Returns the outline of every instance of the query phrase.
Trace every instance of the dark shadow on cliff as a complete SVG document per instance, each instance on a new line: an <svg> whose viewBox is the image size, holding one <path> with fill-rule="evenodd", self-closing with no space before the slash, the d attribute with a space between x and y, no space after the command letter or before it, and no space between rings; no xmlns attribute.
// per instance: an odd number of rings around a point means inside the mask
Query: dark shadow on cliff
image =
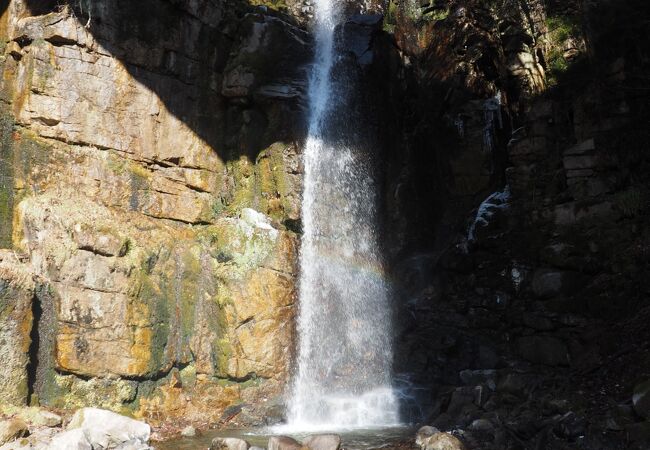
<svg viewBox="0 0 650 450"><path fill-rule="evenodd" d="M449 242L441 256L432 233L441 222L463 212L444 202L432 227L418 220L417 203L450 194L445 189L413 193L418 199L404 215L420 233L410 250L404 258L406 271L397 274L410 305L403 306L396 370L411 372L421 383L434 387L427 423L442 428L467 427L485 411L498 411L501 418L492 422L498 430L504 428L524 448L566 448L577 436L559 431L566 423L528 433L517 427L522 423L542 424L549 414L525 404L526 400L536 403L564 398L572 412L571 426L577 423L588 448L648 448L626 446L624 432L599 428L600 421L620 419L603 405L630 405L634 385L647 379L649 367L646 355L650 337L640 324L647 320L648 264L647 226L650 210L648 181L650 137L650 32L650 4L641 0L629 2L597 1L578 19L587 37L586 55L558 64L553 86L544 93L523 99L521 106L529 106L529 114L509 103L513 130L521 129L517 139L549 139L517 161L504 146L511 136L504 136L502 152L513 159L495 167L503 172L493 174L497 184L506 180L506 166L519 169L533 163L535 171L519 188L511 214L495 215L475 246L468 251ZM567 183L564 152L595 137L597 158L605 157L605 166L594 169L611 183L606 192L581 199ZM567 204L582 208L610 203L622 213L617 218L593 216L569 226L559 226L541 214ZM433 164L443 164L455 147L434 149L427 158L423 144L415 156L433 165L419 171L434 176ZM543 292L545 274L568 277L560 292ZM472 208L453 225L460 235ZM445 83L435 77L429 86L440 86L443 95ZM586 419L591 424L589 430L579 423ZM551 254L558 248L571 250L565 253ZM423 141L435 134L421 133ZM506 428L499 420L510 417ZM473 397L477 385L480 397ZM439 170L452 176L442 165ZM428 56L437 55L432 47ZM495 443L494 448L508 448Z"/></svg>
<svg viewBox="0 0 650 450"><path fill-rule="evenodd" d="M258 152L279 141L294 142L304 136L306 68L311 59L311 37L287 15L266 8L253 6L244 0L230 0L222 2L188 2L180 0L105 0L100 2L84 0L26 0L28 15L63 14L67 10L89 31L102 49L120 61L135 80L154 92L173 115L182 121L215 150L223 160L235 159L244 154L254 160ZM65 37L50 39L54 45L79 45ZM29 45L30 41L18 41L21 46ZM2 12L9 2L3 1Z"/></svg>

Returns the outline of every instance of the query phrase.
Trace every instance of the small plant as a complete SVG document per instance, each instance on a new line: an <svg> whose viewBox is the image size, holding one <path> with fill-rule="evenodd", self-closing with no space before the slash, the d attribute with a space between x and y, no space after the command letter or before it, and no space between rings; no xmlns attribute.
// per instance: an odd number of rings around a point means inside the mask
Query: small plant
<svg viewBox="0 0 650 450"><path fill-rule="evenodd" d="M388 4L386 8L386 12L383 24L384 31L389 33L393 33L397 22L398 10L397 0L389 0Z"/></svg>
<svg viewBox="0 0 650 450"><path fill-rule="evenodd" d="M439 21L444 20L448 17L450 13L449 9L434 9L429 12L426 12L423 16L424 19L430 22L435 22Z"/></svg>
<svg viewBox="0 0 650 450"><path fill-rule="evenodd" d="M569 62L565 54L567 42L573 39L578 39L580 36L580 28L577 22L573 18L565 16L555 16L547 18L548 35L551 47L546 55L548 74L548 81L549 85L553 85L557 84L558 78L568 70L569 66Z"/></svg>
<svg viewBox="0 0 650 450"><path fill-rule="evenodd" d="M640 190L635 188L631 188L618 194L616 200L617 205L625 217L634 217L640 214L645 208L645 204L644 197Z"/></svg>

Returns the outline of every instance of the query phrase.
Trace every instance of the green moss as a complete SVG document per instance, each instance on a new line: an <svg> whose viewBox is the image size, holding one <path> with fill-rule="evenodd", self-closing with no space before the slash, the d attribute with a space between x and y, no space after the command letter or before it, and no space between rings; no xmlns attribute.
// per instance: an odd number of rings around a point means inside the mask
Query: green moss
<svg viewBox="0 0 650 450"><path fill-rule="evenodd" d="M251 5L260 6L266 6L272 9L285 11L287 9L287 5L285 0L251 0L250 3Z"/></svg>
<svg viewBox="0 0 650 450"><path fill-rule="evenodd" d="M388 4L386 7L386 13L384 18L383 27L384 31L388 33L394 33L395 26L397 22L398 9L397 0L389 0Z"/></svg>
<svg viewBox="0 0 650 450"><path fill-rule="evenodd" d="M578 23L574 18L566 16L549 16L547 20L548 35L551 46L550 50L546 54L547 67L548 71L547 78L548 84L552 86L557 84L558 80L569 68L569 63L565 57L565 45L570 39L579 38L581 31Z"/></svg>
<svg viewBox="0 0 650 450"><path fill-rule="evenodd" d="M214 341L212 346L214 362L213 362L215 373L218 377L227 377L228 363L233 353L230 341L227 337L223 337Z"/></svg>
<svg viewBox="0 0 650 450"><path fill-rule="evenodd" d="M243 208L252 207L254 203L255 195L255 172L250 161L246 157L242 157L240 160L227 162L226 168L234 183L233 190L230 199L225 206L226 213L229 215L237 215Z"/></svg>
<svg viewBox="0 0 650 450"><path fill-rule="evenodd" d="M12 242L13 217L14 201L14 172L13 168L14 162L14 151L12 139L13 125L13 121L10 115L0 113L0 248L12 248Z"/></svg>
<svg viewBox="0 0 650 450"><path fill-rule="evenodd" d="M435 22L444 20L448 17L450 13L450 9L434 9L428 12L427 12L422 16L424 20L431 22Z"/></svg>
<svg viewBox="0 0 650 450"><path fill-rule="evenodd" d="M170 284L164 274L157 277L148 273L147 257L143 262L143 267L134 277L134 283L131 289L133 314L137 314L141 311L147 312L151 316L147 318L151 325L152 333L150 347L151 356L149 361L148 374L154 374L165 364L165 353L170 333L170 308L172 304L169 297ZM134 316L134 320L143 319ZM130 325L134 328L139 325Z"/></svg>
<svg viewBox="0 0 650 450"><path fill-rule="evenodd" d="M1 181L0 182L0 248L11 248L12 246L13 211L13 193L11 187Z"/></svg>
<svg viewBox="0 0 650 450"><path fill-rule="evenodd" d="M181 345L189 347L189 341L194 331L196 302L200 298L203 291L206 287L202 282L201 250L197 245L184 251L181 256L182 262L182 268L180 271L180 286L176 287L179 295L177 302L180 307L180 314L182 343Z"/></svg>
<svg viewBox="0 0 650 450"><path fill-rule="evenodd" d="M286 212L292 207L289 203L288 196L290 192L290 187L288 182L283 153L286 147L284 143L276 143L259 154L256 163L257 194L260 198L259 209L274 219L282 222L286 217Z"/></svg>

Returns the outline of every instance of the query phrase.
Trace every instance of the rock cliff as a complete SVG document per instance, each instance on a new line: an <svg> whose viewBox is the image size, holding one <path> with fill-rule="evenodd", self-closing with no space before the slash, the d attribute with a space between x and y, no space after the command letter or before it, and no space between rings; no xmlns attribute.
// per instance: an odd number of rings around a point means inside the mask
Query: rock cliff
<svg viewBox="0 0 650 450"><path fill-rule="evenodd" d="M396 370L419 401L427 398L428 423L444 430L458 428L469 448L645 448L648 444L647 421L632 411L632 393L649 375L644 355L649 337L641 325L647 316L647 243L648 185L644 175L648 162L648 94L642 80L647 78L650 44L643 34L650 11L643 2L537 2L435 1L390 3L386 22L408 59L402 89L396 149L388 162L387 210L388 252L401 297L398 318Z"/></svg>
<svg viewBox="0 0 650 450"><path fill-rule="evenodd" d="M291 375L302 174L300 155L305 125L305 92L312 49L310 2L163 0L48 1L12 0L2 10L0 193L0 246L11 249L0 253L0 354L6 359L0 401L68 408L99 406L144 417L156 424L168 421L257 423L282 419L282 392ZM647 358L648 232L648 75L650 11L643 1L434 0L349 1L349 13L369 13L346 20L337 33L358 90L353 94L372 129L362 136L382 173L383 243L396 295L396 380L416 401L405 404L405 416L448 431L456 428L468 448L646 448L650 433L642 408L645 382L650 375Z"/></svg>
<svg viewBox="0 0 650 450"><path fill-rule="evenodd" d="M219 421L227 408L256 408L279 395L288 379L292 348L301 163L298 154L304 119L305 67L311 56L311 37L291 16L241 2L116 1L63 2L12 1L2 10L2 167L0 240L11 249L2 258L2 353L10 362L0 395L4 403L36 402L53 407L100 406L144 416L155 423L161 420Z"/></svg>

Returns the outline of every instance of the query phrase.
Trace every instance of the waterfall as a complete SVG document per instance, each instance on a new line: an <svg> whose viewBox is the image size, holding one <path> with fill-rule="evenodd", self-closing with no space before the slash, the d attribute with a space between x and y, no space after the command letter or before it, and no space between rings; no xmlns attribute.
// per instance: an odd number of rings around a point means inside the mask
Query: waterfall
<svg viewBox="0 0 650 450"><path fill-rule="evenodd" d="M335 30L339 19L338 0L316 0L315 32L316 36L316 54L309 87L310 112L308 137L304 150L303 233L300 260L300 306L298 322L299 349L296 374L288 414L288 428L299 430L385 427L398 424L398 405L391 386L392 344L391 308L389 302L389 291L380 254L377 229L377 188L370 157L355 144L361 135L353 129L364 126L349 113L357 108L350 104L352 84L337 68L337 51L335 41Z"/></svg>

